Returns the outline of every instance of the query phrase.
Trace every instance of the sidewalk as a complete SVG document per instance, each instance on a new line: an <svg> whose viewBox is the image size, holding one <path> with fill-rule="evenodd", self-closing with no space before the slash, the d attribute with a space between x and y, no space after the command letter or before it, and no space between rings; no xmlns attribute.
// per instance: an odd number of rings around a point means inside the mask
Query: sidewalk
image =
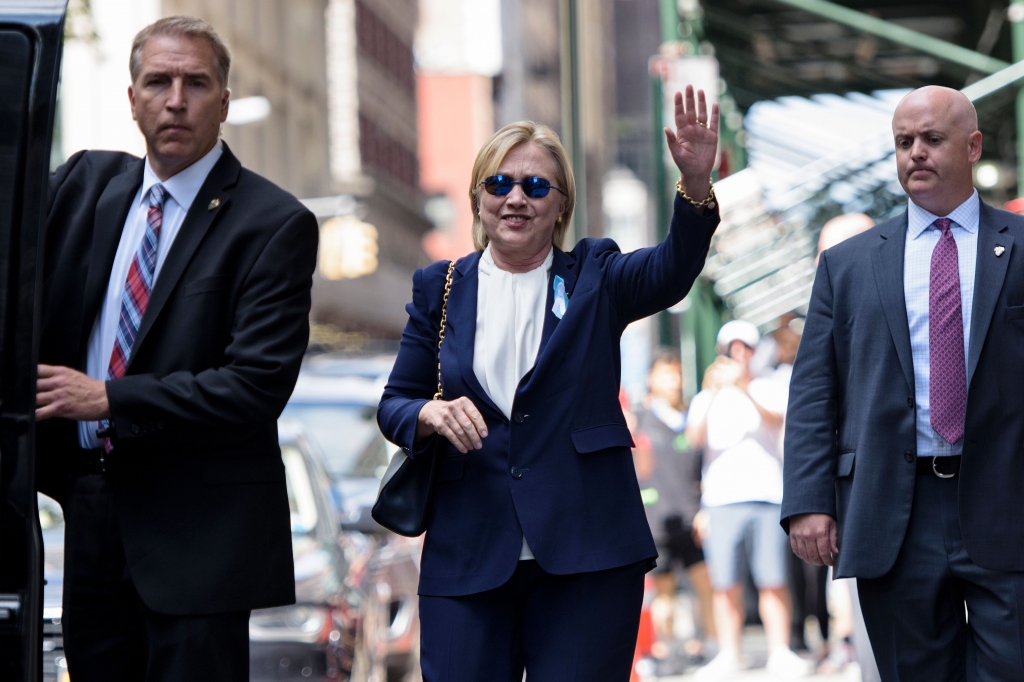
<svg viewBox="0 0 1024 682"><path fill-rule="evenodd" d="M743 642L743 659L747 666L747 670L729 679L738 681L755 680L760 680L776 682L790 682L768 674L764 668L767 657L767 648L763 630L759 627L747 627L744 633ZM856 664L852 664L840 674L827 676L817 675L799 679L813 682L862 682L859 668ZM680 676L658 677L645 678L642 682L691 682L695 668Z"/></svg>

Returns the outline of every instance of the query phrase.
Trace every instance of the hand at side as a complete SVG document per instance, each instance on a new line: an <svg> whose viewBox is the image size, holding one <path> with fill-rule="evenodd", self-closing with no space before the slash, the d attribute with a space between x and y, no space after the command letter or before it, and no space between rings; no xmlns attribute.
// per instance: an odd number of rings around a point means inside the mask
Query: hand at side
<svg viewBox="0 0 1024 682"><path fill-rule="evenodd" d="M37 421L56 417L82 421L94 421L108 418L110 414L105 382L93 379L82 373L67 367L59 366L39 365L37 369L37 391L35 416Z"/></svg>
<svg viewBox="0 0 1024 682"><path fill-rule="evenodd" d="M808 563L818 566L826 565L833 566L835 558L840 553L837 544L837 531L835 519L831 515L821 514L802 514L793 516L790 520L790 528L789 532L792 549L797 556Z"/></svg>
<svg viewBox="0 0 1024 682"><path fill-rule="evenodd" d="M452 401L434 400L425 403L418 416L417 440L435 433L447 438L463 455L472 449L482 449L482 441L488 434L486 423L475 405L465 396Z"/></svg>

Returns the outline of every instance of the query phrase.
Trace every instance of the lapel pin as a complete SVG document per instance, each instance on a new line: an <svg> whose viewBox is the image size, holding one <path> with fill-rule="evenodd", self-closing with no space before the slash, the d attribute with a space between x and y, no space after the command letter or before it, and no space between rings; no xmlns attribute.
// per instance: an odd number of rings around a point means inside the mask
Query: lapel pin
<svg viewBox="0 0 1024 682"><path fill-rule="evenodd" d="M994 253L996 257L1000 257L1005 251L1004 247L1000 245L997 245L994 249Z"/></svg>
<svg viewBox="0 0 1024 682"><path fill-rule="evenodd" d="M219 198L215 198L211 200L208 206L208 211L212 211L219 207L221 202ZM996 248L1001 248L1000 246Z"/></svg>
<svg viewBox="0 0 1024 682"><path fill-rule="evenodd" d="M565 287L565 283L562 277L556 275L553 280L554 298L554 302L552 312L558 319L562 319L567 309L569 303L569 299L566 293Z"/></svg>

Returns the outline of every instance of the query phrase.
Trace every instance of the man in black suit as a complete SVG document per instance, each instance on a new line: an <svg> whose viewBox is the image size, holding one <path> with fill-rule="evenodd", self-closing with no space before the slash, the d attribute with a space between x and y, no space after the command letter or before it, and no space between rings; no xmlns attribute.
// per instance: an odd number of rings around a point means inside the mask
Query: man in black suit
<svg viewBox="0 0 1024 682"><path fill-rule="evenodd" d="M1024 681L1021 614L1024 610L1024 457L1020 446L1024 440L1024 263L1017 240L1024 244L1024 218L985 205L972 186L972 166L980 159L982 142L973 105L961 92L930 86L912 92L898 106L892 120L899 179L910 199L907 212L822 253L792 381L785 446L783 520L796 553L810 563L834 565L836 577L857 577L862 608L882 681L966 681Z"/></svg>
<svg viewBox="0 0 1024 682"><path fill-rule="evenodd" d="M294 589L288 500L275 423L292 390L308 338L311 278L316 263L317 221L293 196L245 169L218 138L228 111L229 51L211 26L193 17L171 17L145 28L134 40L131 59L130 107L148 145L145 160L114 152L78 152L53 174L44 248L43 308L36 412L40 489L61 501L66 517L63 627L69 670L75 681L248 680L248 617L251 609L293 603Z"/></svg>

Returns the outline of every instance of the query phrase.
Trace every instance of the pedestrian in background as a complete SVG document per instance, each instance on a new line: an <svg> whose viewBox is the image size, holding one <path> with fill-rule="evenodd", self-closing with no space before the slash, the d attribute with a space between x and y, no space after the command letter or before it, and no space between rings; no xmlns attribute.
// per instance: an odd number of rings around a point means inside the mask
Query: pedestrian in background
<svg viewBox="0 0 1024 682"><path fill-rule="evenodd" d="M714 590L713 605L720 653L696 675L702 681L726 679L740 670L741 635L745 619L741 568L745 557L759 594L759 609L769 646L768 671L779 676L798 677L808 674L811 665L790 650L791 606L787 583L788 549L785 535L778 527L782 489L782 465L778 445L787 401L783 383L750 375L750 363L761 337L756 327L748 321L736 320L724 324L717 337L719 356L705 373L703 389L691 402L686 431L692 446L704 448L702 514L706 514L706 532L703 536L703 547Z"/></svg>
<svg viewBox="0 0 1024 682"><path fill-rule="evenodd" d="M682 368L678 355L661 350L654 358L648 376L648 394L641 409L635 412L637 421L634 456L647 518L658 549L658 559L654 577L658 595L652 605L656 631L661 642L670 644L661 657L665 674L682 672L686 658L701 663L704 652L701 636L715 640L716 634L712 612L712 591L704 556L693 527L694 519L700 508L702 453L690 443L685 431L686 413L683 398ZM676 569L685 570L693 595L693 620L696 627L695 638L684 643L681 652L675 645L675 606L678 590Z"/></svg>
<svg viewBox="0 0 1024 682"><path fill-rule="evenodd" d="M69 673L76 682L245 681L249 680L249 610L293 603L295 587L287 489L276 423L293 389L309 336L310 293L318 243L317 219L291 195L243 167L218 136L229 109L230 51L211 25L194 17L167 17L143 29L132 42L128 102L147 144L144 160L121 152L85 151L73 155L51 178L43 257L36 438L40 489L61 503L66 518L62 626Z"/></svg>
<svg viewBox="0 0 1024 682"><path fill-rule="evenodd" d="M561 143L551 128L530 122L513 123L496 132L478 153L469 189L477 251L452 264L439 262L415 273L407 327L377 414L383 434L415 460L431 449L442 460L423 546L420 580L421 662L425 682L522 681L524 668L531 682L555 682L569 679L623 681L630 677L643 597L644 577L658 556L644 513L630 449L634 445L619 403L621 334L628 324L681 301L701 270L719 217L710 177L716 158L719 116L716 104L709 111L703 94L690 88L675 97L675 130L664 130L680 175L669 234L660 245L623 254L612 240L583 239L568 252L561 248L573 212L575 189L572 170ZM443 399L432 400L441 372ZM443 318L445 334L438 358L438 340Z"/></svg>
<svg viewBox="0 0 1024 682"><path fill-rule="evenodd" d="M974 188L972 168L983 154L975 106L960 91L932 86L912 91L897 105L892 124L899 181L909 197L907 212L822 252L792 383L786 450L783 519L796 553L810 563L834 565L836 577L855 577L874 654L883 681L1024 680L1021 615L1024 598L1024 456L1024 402L1020 388L1024 372L1024 259L1024 218L985 205Z"/></svg>

